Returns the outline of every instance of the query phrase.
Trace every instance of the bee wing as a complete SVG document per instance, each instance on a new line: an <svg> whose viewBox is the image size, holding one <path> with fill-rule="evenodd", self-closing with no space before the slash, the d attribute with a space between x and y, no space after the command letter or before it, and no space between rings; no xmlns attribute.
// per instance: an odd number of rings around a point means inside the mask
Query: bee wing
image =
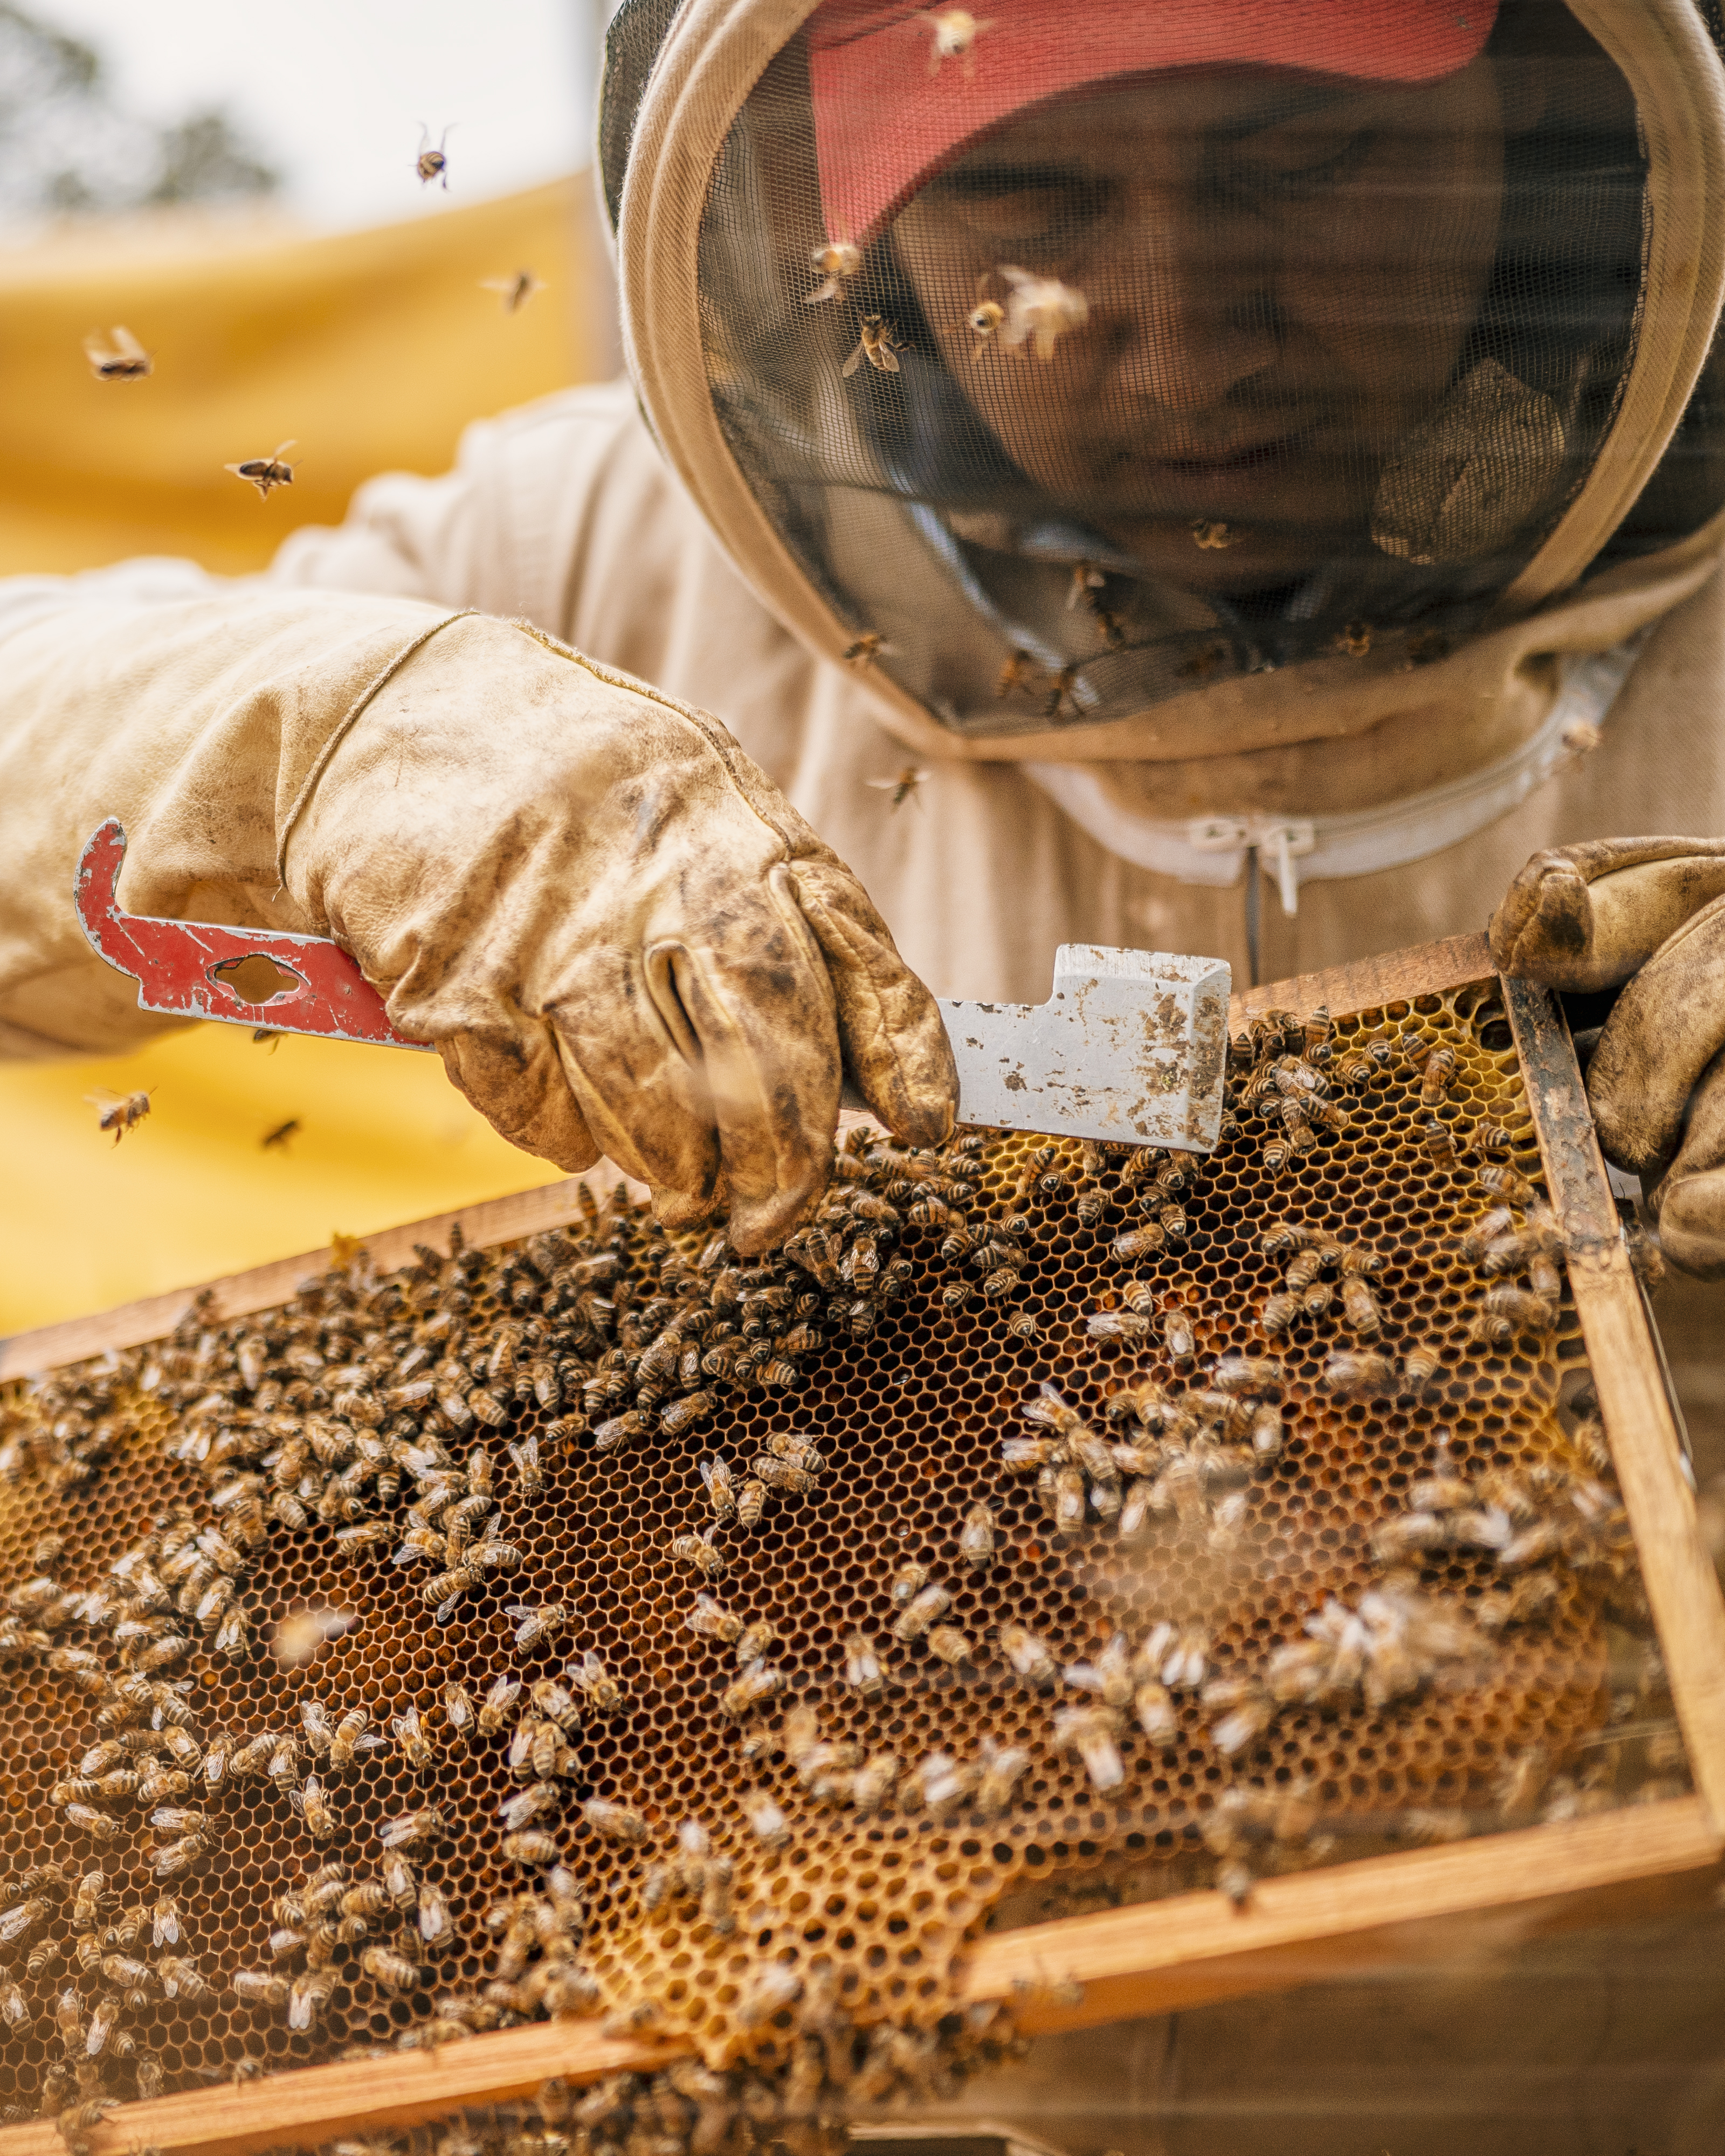
<svg viewBox="0 0 1725 2156"><path fill-rule="evenodd" d="M280 460L285 451L297 445L294 439L290 439L280 443L272 453L270 461L275 462Z"/></svg>
<svg viewBox="0 0 1725 2156"><path fill-rule="evenodd" d="M102 1107L118 1105L126 1097L105 1087L98 1087L81 1097L87 1102Z"/></svg>
<svg viewBox="0 0 1725 2156"><path fill-rule="evenodd" d="M895 351L883 342L875 354L872 356L875 365L880 370L896 373L901 372L900 364Z"/></svg>
<svg viewBox="0 0 1725 2156"><path fill-rule="evenodd" d="M112 343L116 352L123 357L129 359L142 359L147 357L144 348L131 331L124 326L116 325L110 331Z"/></svg>
<svg viewBox="0 0 1725 2156"><path fill-rule="evenodd" d="M860 340L841 370L841 376L847 378L855 374L862 359L865 347Z"/></svg>
<svg viewBox="0 0 1725 2156"><path fill-rule="evenodd" d="M865 782L870 788L877 790L889 790L896 788L901 782L896 776L875 779Z"/></svg>
<svg viewBox="0 0 1725 2156"><path fill-rule="evenodd" d="M110 345L105 341L100 331L89 333L82 341L82 348L91 364L98 367L116 356Z"/></svg>

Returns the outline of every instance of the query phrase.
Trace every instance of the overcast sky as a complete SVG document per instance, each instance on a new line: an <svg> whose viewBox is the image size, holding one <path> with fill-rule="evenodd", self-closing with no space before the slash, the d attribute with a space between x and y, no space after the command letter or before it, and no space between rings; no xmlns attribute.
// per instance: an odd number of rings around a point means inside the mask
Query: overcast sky
<svg viewBox="0 0 1725 2156"><path fill-rule="evenodd" d="M85 38L100 50L116 100L155 121L174 120L195 105L219 103L287 177L286 204L326 230L376 223L516 190L588 163L598 38L605 0L24 0L30 12ZM449 122L449 192L422 187L413 170L423 120L437 136Z"/></svg>

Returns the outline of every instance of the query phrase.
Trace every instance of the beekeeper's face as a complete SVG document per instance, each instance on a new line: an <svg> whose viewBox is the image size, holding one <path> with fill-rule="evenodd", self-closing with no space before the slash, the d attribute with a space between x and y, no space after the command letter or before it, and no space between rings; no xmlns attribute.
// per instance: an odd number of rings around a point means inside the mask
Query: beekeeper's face
<svg viewBox="0 0 1725 2156"><path fill-rule="evenodd" d="M896 218L892 242L948 367L1019 465L1064 507L1172 582L1213 589L1262 588L1362 547L1379 468L1392 447L1436 408L1479 312L1497 246L1502 179L1502 117L1492 67L1482 59L1432 85L1382 87L1260 69L1180 72L1100 85L1033 109L971 145ZM1065 285L1082 307L1019 286L1000 274L1007 267ZM1027 300L1055 336L1045 358L1026 329Z"/></svg>

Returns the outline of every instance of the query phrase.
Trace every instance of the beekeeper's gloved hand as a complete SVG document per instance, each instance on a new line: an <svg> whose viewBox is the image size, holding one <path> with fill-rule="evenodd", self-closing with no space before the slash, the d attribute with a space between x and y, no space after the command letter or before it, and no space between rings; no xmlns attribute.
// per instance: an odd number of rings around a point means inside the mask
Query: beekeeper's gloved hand
<svg viewBox="0 0 1725 2156"><path fill-rule="evenodd" d="M1725 839L1649 838L1589 842L1535 854L1512 884L1490 925L1491 951L1499 970L1576 993L1625 985L1594 1050L1586 1082L1604 1152L1616 1165L1640 1177L1657 1215L1663 1254L1681 1270L1708 1277L1725 1276Z"/></svg>
<svg viewBox="0 0 1725 2156"><path fill-rule="evenodd" d="M957 1081L940 1014L856 880L721 726L512 624L394 599L246 591L190 604L54 614L0 644L0 1021L69 1047L127 1046L157 1028L131 1009L129 985L91 958L70 907L80 850L104 816L120 815L131 839L119 896L127 910L312 930L351 949L403 1032L436 1043L454 1082L511 1142L576 1172L604 1154L658 1193L661 1218L685 1223L729 1213L732 1240L747 1251L781 1237L827 1179L844 1064L890 1129L919 1143L950 1130Z"/></svg>
<svg viewBox="0 0 1725 2156"><path fill-rule="evenodd" d="M732 1241L746 1250L783 1235L827 1178L845 1057L874 1112L901 1136L933 1142L950 1131L957 1083L941 1017L858 882L716 721L670 703L512 625L477 617L448 627L386 687L346 735L285 844L285 884L303 910L352 950L403 1030L436 1040L454 1082L511 1142L572 1170L590 1166L600 1152L655 1188L672 1219L703 1214L716 1188L730 1204Z"/></svg>

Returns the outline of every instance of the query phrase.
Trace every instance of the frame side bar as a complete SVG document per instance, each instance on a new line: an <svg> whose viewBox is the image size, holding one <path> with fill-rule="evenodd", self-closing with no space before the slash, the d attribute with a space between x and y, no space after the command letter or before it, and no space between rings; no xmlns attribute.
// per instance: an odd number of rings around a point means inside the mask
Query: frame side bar
<svg viewBox="0 0 1725 2156"><path fill-rule="evenodd" d="M1698 1789L1716 1822L1725 1822L1725 1599L1698 1529L1693 1499L1683 1471L1681 1443L1641 1295L1629 1260L1567 1024L1552 993L1538 984L1503 976L1502 985L1554 1205L1567 1245L1568 1276L1683 1734Z"/></svg>

